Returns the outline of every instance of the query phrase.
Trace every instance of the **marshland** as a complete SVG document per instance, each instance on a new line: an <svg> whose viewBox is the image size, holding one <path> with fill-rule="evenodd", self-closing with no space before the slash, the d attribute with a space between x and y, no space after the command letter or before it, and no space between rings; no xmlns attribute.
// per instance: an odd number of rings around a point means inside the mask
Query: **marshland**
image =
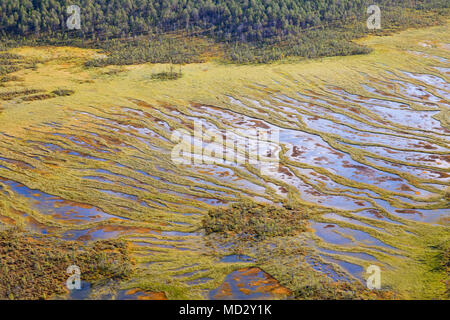
<svg viewBox="0 0 450 320"><path fill-rule="evenodd" d="M435 25L407 28L384 34L361 34L351 42L359 51L306 57L296 53L281 53L269 62L259 58L268 47L250 48L252 58L231 59L234 42L223 44L201 36L185 47L202 53L187 61L172 59L150 61L148 56L117 63L126 48L140 52L134 41L118 44L113 41L90 47L63 43L31 43L17 39L0 53L0 299L440 299L448 299L450 243L450 68L449 20L444 19ZM194 136L196 121L212 132L232 132L237 138L256 128L279 132L279 142L271 144L270 152L277 155L278 163L264 174L251 162L180 163L173 161L174 133L181 130ZM66 290L67 266L80 265L83 288L79 292ZM368 268L374 265L381 269L381 288L367 289Z"/></svg>

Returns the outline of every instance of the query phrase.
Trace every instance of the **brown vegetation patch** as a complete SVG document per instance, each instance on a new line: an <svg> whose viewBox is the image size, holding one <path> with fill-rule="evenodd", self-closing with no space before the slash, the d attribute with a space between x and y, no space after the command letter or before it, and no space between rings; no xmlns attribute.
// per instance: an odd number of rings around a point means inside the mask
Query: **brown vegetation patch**
<svg viewBox="0 0 450 320"><path fill-rule="evenodd" d="M306 227L306 222L308 215L304 212L287 205L279 206L255 203L251 201L244 201L232 204L229 208L215 208L210 210L203 222L203 224L208 234L215 233L221 233L230 236L236 236L243 240L262 240L268 237L286 236L290 236L304 231Z"/></svg>
<svg viewBox="0 0 450 320"><path fill-rule="evenodd" d="M81 271L81 280L93 283L108 279L122 280L128 277L131 273L131 261L126 242L114 240L99 241L83 246L78 242L60 240L53 237L38 235L25 232L16 228L0 232L0 299L46 299L54 295L67 293L66 282L70 275L67 272L67 268L72 265L78 266Z"/></svg>
<svg viewBox="0 0 450 320"><path fill-rule="evenodd" d="M3 100L11 100L17 97L23 96L36 94L42 92L42 90L30 89L26 89L24 90L20 90L5 92L0 93L0 99Z"/></svg>

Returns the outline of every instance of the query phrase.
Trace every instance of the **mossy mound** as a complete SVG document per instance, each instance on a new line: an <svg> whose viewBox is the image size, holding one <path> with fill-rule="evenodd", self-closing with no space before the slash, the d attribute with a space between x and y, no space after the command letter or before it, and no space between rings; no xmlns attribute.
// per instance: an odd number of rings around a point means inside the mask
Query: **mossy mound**
<svg viewBox="0 0 450 320"><path fill-rule="evenodd" d="M169 71L171 72L163 72L152 74L151 79L154 80L176 80L182 77L182 73L180 72L175 72Z"/></svg>
<svg viewBox="0 0 450 320"><path fill-rule="evenodd" d="M84 246L77 242L59 240L52 237L36 235L15 228L0 232L0 299L46 299L54 295L67 293L66 282L70 276L67 272L67 268L72 265L78 266L81 271L81 280L96 283L107 279L124 280L131 274L132 264L126 243L118 240L98 241Z"/></svg>
<svg viewBox="0 0 450 320"><path fill-rule="evenodd" d="M204 228L208 234L215 233L222 233L228 235L235 235L242 239L255 240L261 240L269 237L286 236L292 236L305 230L307 214L299 210L293 208L287 205L281 207L273 205L261 204L249 201L244 201L232 204L229 208L215 208L209 211L207 216L203 222Z"/></svg>

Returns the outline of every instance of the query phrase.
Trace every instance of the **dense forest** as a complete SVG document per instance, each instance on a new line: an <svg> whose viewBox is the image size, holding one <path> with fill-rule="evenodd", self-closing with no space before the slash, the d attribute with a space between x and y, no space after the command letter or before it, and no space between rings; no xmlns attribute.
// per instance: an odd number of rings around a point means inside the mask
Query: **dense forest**
<svg viewBox="0 0 450 320"><path fill-rule="evenodd" d="M417 12L431 12L442 15L443 12L448 12L449 1L441 0L260 0L2 0L0 4L0 36L4 39L19 41L47 41L52 40L67 41L88 40L91 45L107 49L110 53L125 49L134 51L141 56L137 59L132 58L130 62L143 60L154 61L154 54L167 57L155 61L168 61L167 55L154 46L166 41L165 34L182 33L184 38L195 37L204 37L225 45L225 56L230 60L240 62L261 62L277 60L286 56L305 56L309 57L366 53L368 48L363 48L348 42L368 31L364 28L367 17L367 7L375 2L382 10L386 28L432 23L437 20L436 15L426 20ZM72 5L78 5L81 9L81 30L68 30L66 22L69 16L66 9ZM140 52L141 43L133 43L133 39L144 36L159 40L149 45L155 54ZM164 52L179 51L176 44L163 45ZM175 59L181 62L190 62L197 54L189 54L186 59ZM126 44L111 40L116 39L132 41ZM193 53L199 50L198 45L192 45ZM273 48L273 44L280 44L279 48ZM181 44L186 49L191 45Z"/></svg>

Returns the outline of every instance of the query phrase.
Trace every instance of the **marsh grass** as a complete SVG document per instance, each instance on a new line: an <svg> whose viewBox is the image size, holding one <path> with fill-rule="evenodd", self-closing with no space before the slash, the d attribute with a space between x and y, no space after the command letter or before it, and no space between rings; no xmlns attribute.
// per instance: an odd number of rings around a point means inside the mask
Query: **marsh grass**
<svg viewBox="0 0 450 320"><path fill-rule="evenodd" d="M25 89L23 90L17 90L5 92L0 93L0 99L3 100L11 100L18 97L22 96L31 95L42 92L42 90L32 89Z"/></svg>
<svg viewBox="0 0 450 320"><path fill-rule="evenodd" d="M0 82L4 83L5 82L17 81L21 81L21 78L20 78L16 76L7 75L5 76L1 76L0 78Z"/></svg>
<svg viewBox="0 0 450 320"><path fill-rule="evenodd" d="M229 208L216 208L209 211L203 222L203 226L208 234L214 233L218 233L237 236L242 239L262 240L269 237L286 236L294 235L305 230L307 214L299 210L286 206L280 206L261 204L255 203L251 201L244 201L232 204Z"/></svg>
<svg viewBox="0 0 450 320"><path fill-rule="evenodd" d="M322 277L308 284L301 285L295 288L294 295L296 299L305 300L371 300L375 299L380 300L389 300L395 298L395 294L389 290L371 291L364 287L359 283L351 283L343 281L332 281L326 277Z"/></svg>
<svg viewBox="0 0 450 320"><path fill-rule="evenodd" d="M436 28L421 30L412 30L387 38L371 37L363 42L376 48L371 55L336 58L272 66L239 66L209 63L183 66L184 77L176 81L146 81L152 73L161 71L163 66L143 65L127 68L127 76L98 77L106 68L82 68L87 58L98 54L79 54L82 50L74 48L21 48L16 51L27 57L52 53L58 58L70 51L76 66L67 63L66 55L59 61L62 72L57 71L57 58L39 66L39 71L26 74L26 87L44 89L46 93L56 89L47 79L51 78L59 86L68 86L77 91L78 95L67 98L67 104L56 107L52 100L28 104L23 108L11 108L2 114L2 128L5 133L14 133L14 138L5 135L2 139L3 150L14 151L14 157L31 164L40 170L19 170L15 163L2 161L2 176L54 195L74 201L101 205L104 211L125 218L123 224L136 224L157 230L191 232L201 229L202 216L178 214L192 212L192 206L198 207L202 215L212 207L182 196L176 196L145 186L146 190L134 191L129 186L120 186L120 182L131 183L125 178L110 174L104 176L115 181L114 190L132 194L142 199L156 200L168 206L163 208L141 208L134 202L96 192L97 182L89 187L80 179L82 170L71 170L77 159L86 162L75 165L77 169L104 168L105 162L75 158L64 152L49 152L31 148L42 144L21 143L18 137L26 137L43 143L52 142L84 154L104 158L120 165L113 173L135 178L158 188L174 190L195 196L218 197L216 192L194 192L184 177L194 172L170 165L170 157L147 148L146 144L111 130L101 144L112 154L103 154L81 147L71 140L57 136L50 138L53 127L44 132L19 133L22 127L29 127L51 121L64 122L72 108L105 118L106 123L113 120L123 124L123 113L117 109L118 101L122 101L129 107L143 111L146 116L127 114L127 124L144 125L166 138L171 137L158 128L157 120L165 120L172 129L183 123L184 116L164 116L172 110L193 116L194 101L200 105L210 105L262 120L281 127L299 130L319 135L334 147L368 165L363 151L340 144L347 141L337 134L317 132L295 119L290 123L279 116L274 108L282 101L264 107L263 113L228 102L224 95L228 94L238 99L251 98L262 102L275 92L291 96L299 92L308 92L318 99L316 103L336 112L335 108L318 100L335 98L327 89L331 85L339 86L352 93L368 96L360 85L369 81L361 76L361 71L376 78L385 78L384 70L439 74L430 70L422 57L404 54L399 48L417 47L417 42L426 39L439 43L448 28ZM448 230L443 226L415 222L400 218L379 206L364 189L378 193L378 198L391 200L393 205L403 209L415 206L396 199L400 192L385 190L361 181L355 181L321 167L289 159L284 148L280 161L296 175L303 177L295 168L313 169L340 184L331 194L349 194L347 187L361 189L351 198L370 201L381 215L402 225L360 217L351 212L335 208L327 210L374 225L377 229L336 221L332 223L366 232L396 249L390 249L380 245L338 246L321 242L310 232L293 233L295 238L304 236L324 248L349 252L364 252L374 256L383 266L383 284L405 294L406 298L441 298L446 277L443 268L431 273L430 261L438 252L428 247L443 239ZM201 236L188 236L183 246L192 250L181 251L174 247L168 248L155 247L156 239L148 239L145 246L135 246L135 254L145 266L130 288L137 287L154 292L165 291L169 298L201 298L205 290L217 288L227 274L243 267L242 263L216 263L225 253L220 251L205 254ZM294 281L284 277L282 266L289 262L286 258L301 255L288 250L291 244L281 237L271 237L271 228L257 227L257 218L248 229L262 231L261 240L280 241L284 252L276 255L266 250L269 261L256 262L258 266L294 291L299 290L298 297L318 295L322 290L322 284L311 284L294 271ZM10 191L3 203L19 208L41 223L65 230L68 226L50 215L27 209L25 200ZM286 188L290 198L300 197L293 186L259 175L256 170L244 175L243 170L236 170L240 177L256 184L266 186L271 182ZM448 197L443 190L424 189L437 194L437 198L409 196L410 200L422 200L421 208L446 208ZM64 133L72 133L96 146L88 132L104 137L104 130L87 121L89 125L78 127L65 127ZM273 188L266 187L266 192L250 192L246 187L236 187L232 195L260 196L274 203L282 201ZM206 277L214 280L196 285L189 285L174 276L186 271L177 271L185 265L189 271L207 270L192 276L188 280ZM413 186L422 187L432 181L404 174L398 170L389 171L409 180ZM231 187L223 180L200 172L197 176L223 187ZM370 262L354 258L342 253L336 258L365 267ZM416 131L410 137L421 137L438 142L444 147L449 145L433 135ZM171 182L154 181L127 168L140 169ZM204 113L203 118L221 128L227 127L213 116ZM164 246L183 237L157 236ZM328 222L334 219L322 218L323 206L312 217L315 221ZM330 190L324 186L304 179L319 191L330 194ZM124 147L119 148L120 140L141 149L141 153ZM341 113L366 123L357 113L343 110ZM217 236L236 236L242 230L221 232ZM255 254L243 246L241 252L255 258L262 255ZM163 140L154 139L156 146L169 147ZM23 217L13 211L9 217L19 220ZM220 200L233 201L237 199L220 195ZM372 66L383 62L387 67L378 69ZM247 245L260 245L259 241L245 241ZM308 208L308 202L302 201L299 209ZM41 160L32 159L29 154L38 154ZM408 127L396 126L395 129L408 131ZM232 218L219 214L217 220ZM90 92L83 84L90 80ZM366 111L358 105L354 105L360 113ZM156 165L164 168L164 172L156 169ZM422 111L412 100L411 105ZM212 186L204 184L204 188L209 190ZM300 269L297 263L290 267ZM404 165L410 164L405 161L397 164ZM379 128L391 128L384 124ZM97 225L108 225L107 221ZM91 224L82 227L91 228Z"/></svg>
<svg viewBox="0 0 450 320"><path fill-rule="evenodd" d="M15 75L10 74L25 69L36 69L37 59L28 59L28 62L20 55L7 52L0 52L0 87L7 87L6 83L10 82L23 81L23 79ZM74 90L62 89L57 89L49 93L44 93L44 90L32 89L23 89L10 91L0 92L0 100L4 100L6 101L21 97L22 101L33 101L50 99L59 96L69 96L73 94Z"/></svg>
<svg viewBox="0 0 450 320"><path fill-rule="evenodd" d="M75 93L75 91L67 89L58 89L53 91L52 90L52 94L56 95L57 96L69 96Z"/></svg>
<svg viewBox="0 0 450 320"><path fill-rule="evenodd" d="M69 266L76 265L80 267L82 280L93 284L110 279L119 280L127 279L132 271L132 263L128 251L128 247L125 242L116 240L98 241L85 245L77 242L65 241L50 237L34 234L15 228L0 231L0 299L47 299L54 295L67 293L66 282L69 276L66 271Z"/></svg>
<svg viewBox="0 0 450 320"><path fill-rule="evenodd" d="M442 241L436 245L431 248L436 251L434 258L430 264L433 270L432 271L444 272L447 276L445 281L447 298L450 298L450 238Z"/></svg>
<svg viewBox="0 0 450 320"><path fill-rule="evenodd" d="M0 65L0 75L6 75L6 74L15 72L21 69L17 66L11 65Z"/></svg>
<svg viewBox="0 0 450 320"><path fill-rule="evenodd" d="M163 80L161 81L170 80L176 80L182 77L183 75L181 71L181 70L178 72L174 71L172 67L170 70L171 71L165 71L152 74L151 77L152 80Z"/></svg>
<svg viewBox="0 0 450 320"><path fill-rule="evenodd" d="M40 95L35 95L27 96L22 98L23 101L33 101L44 100L54 98L57 96L54 94L38 94Z"/></svg>

